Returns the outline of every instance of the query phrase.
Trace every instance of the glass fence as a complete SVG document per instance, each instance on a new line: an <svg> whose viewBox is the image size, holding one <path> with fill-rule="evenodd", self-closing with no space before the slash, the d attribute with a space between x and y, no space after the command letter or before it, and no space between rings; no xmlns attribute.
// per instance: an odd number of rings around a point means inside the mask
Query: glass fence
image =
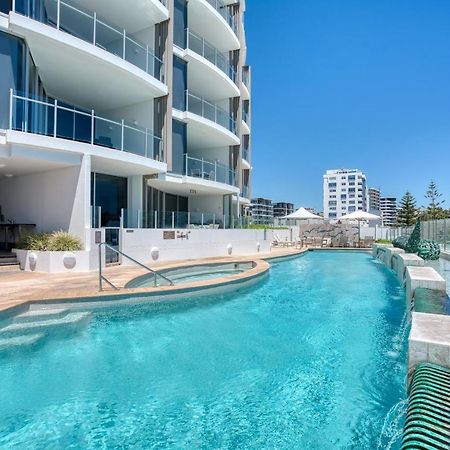
<svg viewBox="0 0 450 450"><path fill-rule="evenodd" d="M243 148L242 151L242 158L248 162L250 162L249 155L249 150L245 148Z"/></svg>
<svg viewBox="0 0 450 450"><path fill-rule="evenodd" d="M117 121L99 116L93 111L89 111L54 99L32 96L24 96L16 94L10 90L10 129L35 134L49 136L97 145L131 153L160 161L164 160L162 139L153 135L151 130L128 123L123 120Z"/></svg>
<svg viewBox="0 0 450 450"><path fill-rule="evenodd" d="M438 242L443 250L450 250L450 219L443 219L439 220L425 221L421 222L421 235L422 239L429 239Z"/></svg>
<svg viewBox="0 0 450 450"><path fill-rule="evenodd" d="M243 110L242 113L242 117L244 121L244 122L248 124L248 120L249 116L248 118L249 115L247 111Z"/></svg>
<svg viewBox="0 0 450 450"><path fill-rule="evenodd" d="M246 228L250 225L249 217L237 217L233 215L225 215L206 212L168 212L148 211L146 212L139 210L133 212L127 209L122 209L114 224L110 221L107 223L102 223L102 214L101 207L95 206L91 206L91 224L92 228L112 227L119 228L173 229L217 229Z"/></svg>
<svg viewBox="0 0 450 450"><path fill-rule="evenodd" d="M214 103L207 101L203 98L186 91L186 103L188 111L203 117L216 123L236 134L237 129L236 122L226 110Z"/></svg>
<svg viewBox="0 0 450 450"><path fill-rule="evenodd" d="M236 71L234 67L229 63L229 59L227 55L218 51L212 44L208 43L205 39L198 35L188 30L187 34L188 38L188 43L187 47L206 59L217 67L229 77L234 83L236 80Z"/></svg>
<svg viewBox="0 0 450 450"><path fill-rule="evenodd" d="M219 163L191 157L186 154L185 157L185 171L186 175L193 177L201 178L206 180L218 182L234 186L235 184L235 171L226 166Z"/></svg>
<svg viewBox="0 0 450 450"><path fill-rule="evenodd" d="M237 32L237 28L236 21L234 17L230 12L228 7L221 1L219 0L207 0L208 3L216 9L219 13L225 20L235 33Z"/></svg>
<svg viewBox="0 0 450 450"><path fill-rule="evenodd" d="M127 33L126 30L118 28L102 19L95 13L84 11L74 4L67 1L55 0L15 0L14 11L74 36L98 47L125 60L163 82L163 61L152 53L151 47L134 38L132 34Z"/></svg>

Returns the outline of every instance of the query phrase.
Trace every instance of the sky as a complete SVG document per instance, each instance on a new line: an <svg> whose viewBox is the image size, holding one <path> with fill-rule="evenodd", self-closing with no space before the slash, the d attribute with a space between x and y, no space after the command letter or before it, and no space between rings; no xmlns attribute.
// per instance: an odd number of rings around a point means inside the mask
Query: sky
<svg viewBox="0 0 450 450"><path fill-rule="evenodd" d="M358 168L366 173L368 186L381 188L382 196L402 196L408 189L416 197L418 206L426 205L425 193L430 179L434 179L446 200L444 206L450 209L450 0L246 0L246 15L247 61L252 67L252 135L253 197L260 196L322 210L322 176L326 169L343 168Z"/></svg>

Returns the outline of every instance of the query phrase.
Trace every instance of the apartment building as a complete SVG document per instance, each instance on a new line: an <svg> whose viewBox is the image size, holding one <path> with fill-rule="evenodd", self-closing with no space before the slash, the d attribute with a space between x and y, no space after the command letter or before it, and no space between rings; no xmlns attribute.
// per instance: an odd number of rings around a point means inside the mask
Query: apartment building
<svg viewBox="0 0 450 450"><path fill-rule="evenodd" d="M273 207L271 199L263 198L255 198L251 200L252 206L252 223L259 225L273 225L274 220L274 216Z"/></svg>
<svg viewBox="0 0 450 450"><path fill-rule="evenodd" d="M295 208L294 209L294 204L285 202L278 202L273 204L273 215L276 219L276 217L281 217L285 216L294 212Z"/></svg>
<svg viewBox="0 0 450 450"><path fill-rule="evenodd" d="M397 197L381 197L380 202L380 207L383 226L397 226Z"/></svg>
<svg viewBox="0 0 450 450"><path fill-rule="evenodd" d="M251 181L251 69L246 63L246 45L244 27L245 0L148 0L141 2L86 0L3 0L0 4L0 205L7 221L36 225L36 231L67 230L79 236L88 250L94 229L107 229L149 227L185 227L196 224L231 227L250 203Z"/></svg>
<svg viewBox="0 0 450 450"><path fill-rule="evenodd" d="M357 169L335 169L331 170L327 170L323 177L323 200L324 218L336 219L346 214L359 210L366 210L367 193L366 184L366 177L364 173Z"/></svg>
<svg viewBox="0 0 450 450"><path fill-rule="evenodd" d="M379 215L381 214L380 205L380 189L376 188L368 188L367 191L367 198L366 202L367 208L367 212L371 213L372 214Z"/></svg>

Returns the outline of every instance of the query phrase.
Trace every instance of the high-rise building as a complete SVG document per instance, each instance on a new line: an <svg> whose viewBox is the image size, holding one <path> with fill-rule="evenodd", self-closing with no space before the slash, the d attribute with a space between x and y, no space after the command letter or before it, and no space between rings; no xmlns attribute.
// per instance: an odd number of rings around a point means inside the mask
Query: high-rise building
<svg viewBox="0 0 450 450"><path fill-rule="evenodd" d="M380 207L380 189L376 188L368 188L367 191L367 201L366 199L367 212L372 213L370 214L380 215L381 212Z"/></svg>
<svg viewBox="0 0 450 450"><path fill-rule="evenodd" d="M335 169L333 170L327 170L323 177L323 205L325 218L334 219L341 217L343 215L359 210L366 210L366 177L364 173L357 169Z"/></svg>
<svg viewBox="0 0 450 450"><path fill-rule="evenodd" d="M252 201L252 223L260 225L272 225L274 221L274 217L272 201L270 199L262 198L253 198Z"/></svg>
<svg viewBox="0 0 450 450"><path fill-rule="evenodd" d="M199 220L229 227L250 203L251 177L251 71L245 60L247 53L244 28L245 3L226 0L149 0L138 2L118 1L58 0L38 2L3 0L0 4L0 203L5 218L18 223L36 224L36 231L66 230L79 236L89 249L93 228L144 227L184 227Z"/></svg>
<svg viewBox="0 0 450 450"><path fill-rule="evenodd" d="M282 202L278 202L273 204L273 216L276 217L281 217L285 216L294 212L294 204L290 203Z"/></svg>
<svg viewBox="0 0 450 450"><path fill-rule="evenodd" d="M384 226L395 226L397 223L397 197L381 197L380 202L380 206L381 212L382 222Z"/></svg>

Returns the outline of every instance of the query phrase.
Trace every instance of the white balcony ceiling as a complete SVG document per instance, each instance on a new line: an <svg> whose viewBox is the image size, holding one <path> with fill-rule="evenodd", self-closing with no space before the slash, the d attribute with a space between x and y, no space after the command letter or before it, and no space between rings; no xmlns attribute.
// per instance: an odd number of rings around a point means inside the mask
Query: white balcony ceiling
<svg viewBox="0 0 450 450"><path fill-rule="evenodd" d="M169 18L168 11L159 0L94 0L70 0L70 3L75 5L84 11L91 12L96 12L99 18L103 19L113 26L127 30L128 33L134 33L148 28Z"/></svg>

